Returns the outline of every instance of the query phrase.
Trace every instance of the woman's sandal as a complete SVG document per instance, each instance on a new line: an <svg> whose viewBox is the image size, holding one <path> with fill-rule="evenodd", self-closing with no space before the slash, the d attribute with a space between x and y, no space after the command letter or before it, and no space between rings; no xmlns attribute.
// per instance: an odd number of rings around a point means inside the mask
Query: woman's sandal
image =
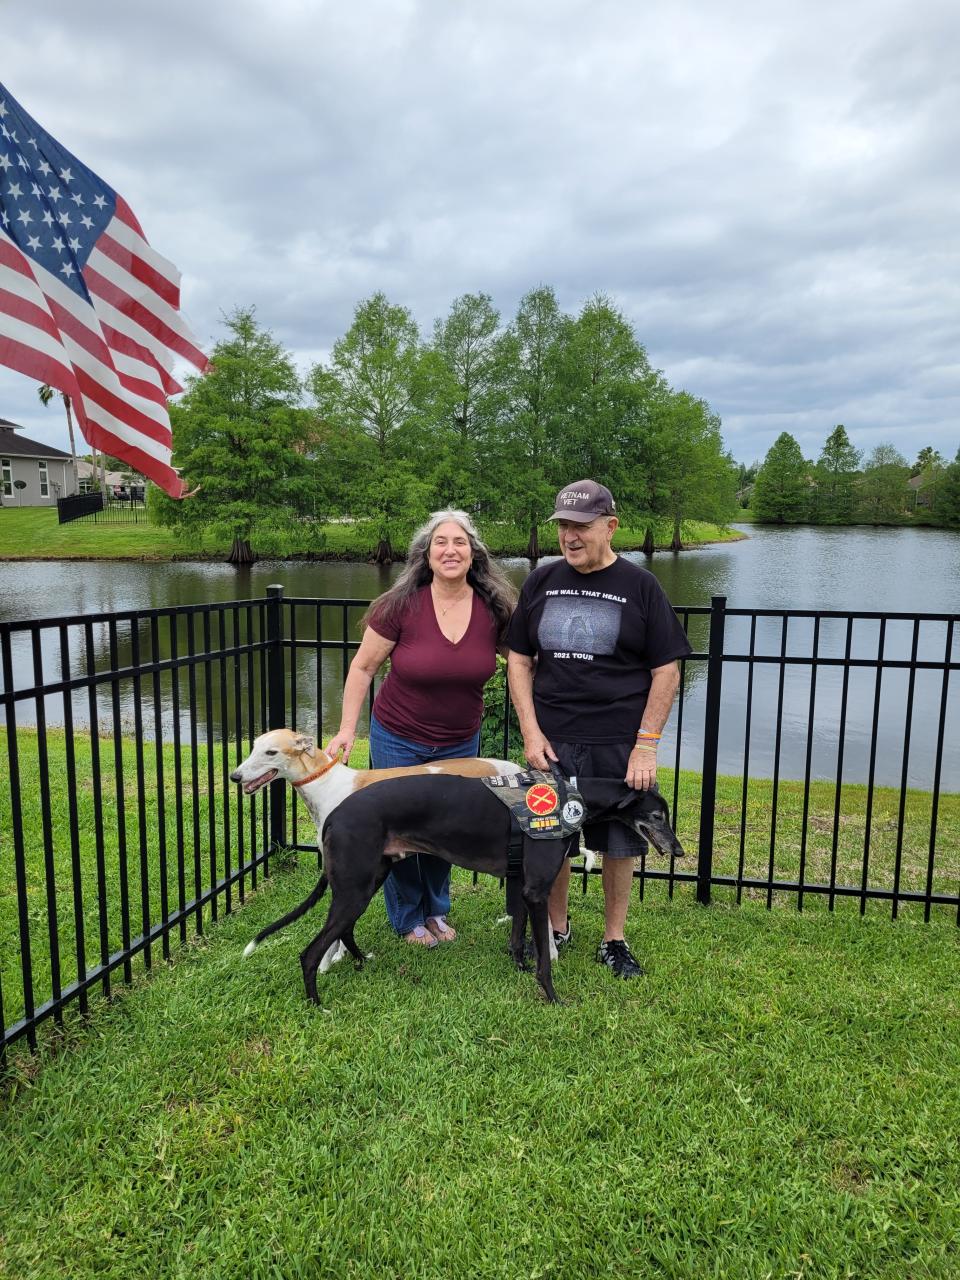
<svg viewBox="0 0 960 1280"><path fill-rule="evenodd" d="M426 927L437 942L451 942L457 938L456 932L447 922L444 915L428 917L425 922Z"/></svg>
<svg viewBox="0 0 960 1280"><path fill-rule="evenodd" d="M413 945L420 945L430 949L438 945L438 940L431 930L427 929L422 925L416 925L414 929L402 936L404 941Z"/></svg>

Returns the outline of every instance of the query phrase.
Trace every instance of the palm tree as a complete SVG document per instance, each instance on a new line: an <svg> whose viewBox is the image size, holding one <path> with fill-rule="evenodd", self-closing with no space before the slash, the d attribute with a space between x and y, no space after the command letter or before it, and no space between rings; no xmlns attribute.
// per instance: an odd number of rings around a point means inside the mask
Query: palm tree
<svg viewBox="0 0 960 1280"><path fill-rule="evenodd" d="M67 421L71 455L76 473L77 457L76 453L72 411L70 397L66 392L60 392L64 404ZM38 394L42 403L46 406L56 393L55 389L48 384L41 384L38 389ZM100 482L101 493L105 496L105 476L101 473ZM97 473L96 462L96 450L93 449L94 477Z"/></svg>

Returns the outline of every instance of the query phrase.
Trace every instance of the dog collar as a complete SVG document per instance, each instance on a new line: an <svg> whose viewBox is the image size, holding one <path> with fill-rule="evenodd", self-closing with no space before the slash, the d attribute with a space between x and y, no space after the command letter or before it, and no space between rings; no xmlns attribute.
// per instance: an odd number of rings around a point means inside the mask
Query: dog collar
<svg viewBox="0 0 960 1280"><path fill-rule="evenodd" d="M299 780L291 781L291 786L296 787L301 787L321 777L327 772L337 763L337 759L335 758L315 772Z"/></svg>

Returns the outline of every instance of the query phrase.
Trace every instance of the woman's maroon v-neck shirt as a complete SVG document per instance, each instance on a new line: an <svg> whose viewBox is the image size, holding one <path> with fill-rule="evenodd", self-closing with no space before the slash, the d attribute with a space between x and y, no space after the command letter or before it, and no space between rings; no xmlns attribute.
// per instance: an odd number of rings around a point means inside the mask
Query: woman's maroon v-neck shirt
<svg viewBox="0 0 960 1280"><path fill-rule="evenodd" d="M377 693L373 710L378 721L395 735L429 746L447 746L464 740L477 733L483 714L483 686L496 670L496 626L490 611L477 592L473 592L471 616L466 633L456 645L444 636L437 621L429 586L424 586L413 596L398 619L389 624L372 615L370 626L385 639L395 641L389 673Z"/></svg>

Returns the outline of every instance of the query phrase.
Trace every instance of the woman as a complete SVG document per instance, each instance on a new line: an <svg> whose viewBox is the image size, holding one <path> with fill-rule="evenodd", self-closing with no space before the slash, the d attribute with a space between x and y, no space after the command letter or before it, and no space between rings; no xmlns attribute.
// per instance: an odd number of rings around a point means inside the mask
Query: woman
<svg viewBox="0 0 960 1280"><path fill-rule="evenodd" d="M483 704L482 688L494 671L497 654L517 597L511 584L494 564L468 515L456 509L435 512L411 540L405 569L394 585L374 601L361 623L366 628L345 682L340 729L326 747L331 756L342 750L347 760L354 743L358 718L375 675L389 656L392 668L375 696L370 723L370 761L373 768L387 768L478 755ZM450 905L450 866L435 855L417 854L396 862L383 887L390 924L406 942L432 948L457 936L445 919Z"/></svg>

